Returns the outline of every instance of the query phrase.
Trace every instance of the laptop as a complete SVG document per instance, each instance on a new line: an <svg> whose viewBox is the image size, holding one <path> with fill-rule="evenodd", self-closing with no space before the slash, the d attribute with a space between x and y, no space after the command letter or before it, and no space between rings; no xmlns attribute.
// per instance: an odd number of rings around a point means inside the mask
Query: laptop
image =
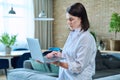
<svg viewBox="0 0 120 80"><path fill-rule="evenodd" d="M48 63L62 60L65 58L58 57L54 57L49 59L43 56L40 44L38 39L32 38L27 38L27 41L30 52L31 56L33 60L37 60L43 63Z"/></svg>

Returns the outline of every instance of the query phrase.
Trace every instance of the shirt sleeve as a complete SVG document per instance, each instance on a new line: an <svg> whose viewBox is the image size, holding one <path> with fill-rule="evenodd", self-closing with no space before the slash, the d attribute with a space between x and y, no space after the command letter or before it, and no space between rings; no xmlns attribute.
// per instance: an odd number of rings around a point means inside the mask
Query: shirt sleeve
<svg viewBox="0 0 120 80"><path fill-rule="evenodd" d="M90 41L86 42L88 41L82 41L84 42L80 44L83 44L79 46L79 44L76 50L76 54L75 52L76 56L75 58L71 57L68 55L66 55L68 63L68 69L71 73L78 74L82 72L83 70L84 72L84 70L89 64L91 60L93 55L92 56L93 50L91 47L93 46L88 42Z"/></svg>

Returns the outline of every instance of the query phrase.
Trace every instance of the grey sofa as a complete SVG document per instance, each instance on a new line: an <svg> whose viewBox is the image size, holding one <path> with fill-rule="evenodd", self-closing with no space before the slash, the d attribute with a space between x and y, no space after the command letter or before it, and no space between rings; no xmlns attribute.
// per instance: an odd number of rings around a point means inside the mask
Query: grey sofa
<svg viewBox="0 0 120 80"><path fill-rule="evenodd" d="M33 69L31 63L31 61L30 60L26 60L24 63L24 68L15 68L17 69L8 70L7 80L56 80L57 76L57 74L55 73L48 72L44 72L40 71L32 70Z"/></svg>
<svg viewBox="0 0 120 80"><path fill-rule="evenodd" d="M110 55L106 54L101 54L100 51L98 51L96 57L96 73L93 77L93 79L96 79L104 77L109 76L120 74L120 54L108 54ZM44 72L33 70L33 67L30 60L26 60L24 63L24 68L15 69L11 70L8 71L8 77L7 75L8 80L35 80L33 79L38 80L56 80L56 79L58 75L59 74L57 74L53 72Z"/></svg>
<svg viewBox="0 0 120 80"><path fill-rule="evenodd" d="M101 53L98 49L96 57L96 73L93 77L94 79L99 78L110 76L111 76L115 75L120 74L120 54L114 54L116 53L111 54Z"/></svg>

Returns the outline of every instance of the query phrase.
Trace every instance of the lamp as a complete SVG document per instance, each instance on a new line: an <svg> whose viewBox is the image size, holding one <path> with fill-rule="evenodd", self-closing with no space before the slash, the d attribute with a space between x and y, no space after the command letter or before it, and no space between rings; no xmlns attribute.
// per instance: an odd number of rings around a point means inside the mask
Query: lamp
<svg viewBox="0 0 120 80"><path fill-rule="evenodd" d="M16 13L13 9L13 7L11 7L11 11L10 9L9 14L16 14Z"/></svg>
<svg viewBox="0 0 120 80"><path fill-rule="evenodd" d="M38 18L35 18L35 20L46 21L50 21L55 19L52 18L47 18L47 15L45 14L44 7L44 0L42 0L42 6L41 11Z"/></svg>

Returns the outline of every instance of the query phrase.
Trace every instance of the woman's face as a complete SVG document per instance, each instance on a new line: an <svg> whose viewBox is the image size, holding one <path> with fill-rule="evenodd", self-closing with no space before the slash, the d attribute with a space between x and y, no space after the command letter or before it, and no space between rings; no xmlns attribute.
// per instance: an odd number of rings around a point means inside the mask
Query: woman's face
<svg viewBox="0 0 120 80"><path fill-rule="evenodd" d="M73 16L68 13L66 13L66 15L67 23L72 30L79 28L81 28L81 19L79 17Z"/></svg>

